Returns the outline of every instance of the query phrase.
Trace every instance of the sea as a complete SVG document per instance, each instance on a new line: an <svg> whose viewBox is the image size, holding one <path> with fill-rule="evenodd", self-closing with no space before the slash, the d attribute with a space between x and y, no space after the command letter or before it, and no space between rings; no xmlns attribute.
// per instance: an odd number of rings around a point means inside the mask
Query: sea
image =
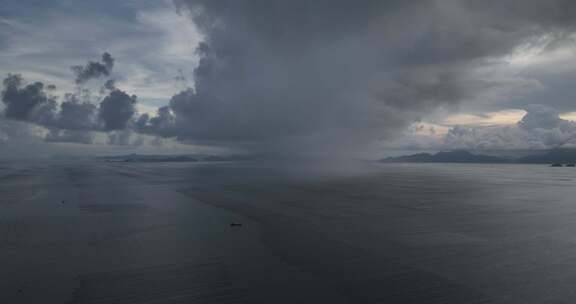
<svg viewBox="0 0 576 304"><path fill-rule="evenodd" d="M386 164L367 162L346 163L202 162L163 163L84 161L2 161L0 165L0 303L435 303L575 303L576 294L576 168L512 164Z"/></svg>

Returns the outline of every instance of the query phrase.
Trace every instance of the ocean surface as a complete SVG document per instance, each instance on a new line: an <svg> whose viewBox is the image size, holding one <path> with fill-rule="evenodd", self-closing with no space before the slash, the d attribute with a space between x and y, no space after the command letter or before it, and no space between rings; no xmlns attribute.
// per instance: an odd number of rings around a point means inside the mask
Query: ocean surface
<svg viewBox="0 0 576 304"><path fill-rule="evenodd" d="M236 163L124 163L78 162L0 162L0 303L315 303L575 303L576 296L576 168L553 168L541 165L389 164L360 163L351 165Z"/></svg>

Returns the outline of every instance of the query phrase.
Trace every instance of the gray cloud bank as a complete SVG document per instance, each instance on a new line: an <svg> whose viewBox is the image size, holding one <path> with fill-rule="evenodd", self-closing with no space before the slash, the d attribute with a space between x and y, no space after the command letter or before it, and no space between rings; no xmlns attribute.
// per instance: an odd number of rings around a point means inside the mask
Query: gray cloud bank
<svg viewBox="0 0 576 304"><path fill-rule="evenodd" d="M47 89L38 83L25 85L13 76L6 81L2 100L5 105L4 115L9 118L28 121L67 132L54 137L75 138L69 131L96 130L106 131L132 129L142 133L176 138L186 142L243 147L266 153L352 154L360 152L379 140L390 138L414 121L438 107L452 107L464 102L477 102L491 92L502 92L522 85L521 78L504 81L484 72L488 69L501 66L503 58L522 46L539 43L544 35L550 47L569 38L576 26L576 2L567 0L407 1L366 0L362 1L334 0L174 0L180 12L189 15L205 38L195 50L200 59L194 73L195 86L173 96L166 107L159 108L157 115L135 117L135 97L110 85L107 89L108 94L97 107L72 98L57 106ZM101 61L73 68L77 84L110 75L115 62L109 54L104 54ZM122 141L120 135L110 141Z"/></svg>
<svg viewBox="0 0 576 304"><path fill-rule="evenodd" d="M531 149L549 149L562 147L567 148L572 148L576 147L576 122L566 120L559 117L559 113L553 109L543 105L532 105L526 108L527 114L517 124L509 126L489 127L467 127L459 126L451 128L444 139L443 147L453 149L484 150L497 150L516 149L520 150Z"/></svg>
<svg viewBox="0 0 576 304"><path fill-rule="evenodd" d="M169 105L172 116L160 115L154 123L145 124L149 132L174 135L187 140L241 144L256 143L259 148L272 152L302 150L333 153L361 149L378 139L387 138L437 106L452 106L464 101L476 101L486 92L510 85L484 75L479 71L494 64L521 45L533 43L543 36L552 36L551 43L562 40L572 33L576 24L576 4L572 1L345 1L338 0L300 1L269 0L265 1L175 0L181 11L190 15L206 39L196 50L201 60L195 71L195 89L175 95Z"/></svg>
<svg viewBox="0 0 576 304"><path fill-rule="evenodd" d="M1 98L4 105L3 116L9 119L32 123L49 129L45 139L49 142L71 142L89 144L93 142L93 131L101 131L105 132L129 129L136 114L135 106L138 98L134 95L129 95L115 86L110 78L100 90L106 96L98 103L93 103L90 99L90 94L88 90L79 88L79 92L64 95L62 101L58 103L58 97L51 93L56 87L39 82L27 84L20 75L10 74L4 80ZM84 67L77 66L78 70L76 82L80 79L84 82L92 78L98 78L110 75L114 60L109 53L105 53L102 57L103 63L90 62Z"/></svg>

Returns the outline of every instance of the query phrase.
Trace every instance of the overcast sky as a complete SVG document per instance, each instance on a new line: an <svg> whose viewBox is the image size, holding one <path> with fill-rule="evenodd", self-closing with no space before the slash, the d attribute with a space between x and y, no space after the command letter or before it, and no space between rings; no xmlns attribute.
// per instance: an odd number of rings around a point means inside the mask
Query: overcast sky
<svg viewBox="0 0 576 304"><path fill-rule="evenodd" d="M0 0L0 76L5 79L0 110L0 155L107 154L131 151L154 153L180 153L192 151L245 151L275 155L384 155L392 150L493 149L543 149L576 145L576 89L576 3L568 0L509 0L497 1L433 0L429 1L273 0L168 0L92 1L52 0Z"/></svg>

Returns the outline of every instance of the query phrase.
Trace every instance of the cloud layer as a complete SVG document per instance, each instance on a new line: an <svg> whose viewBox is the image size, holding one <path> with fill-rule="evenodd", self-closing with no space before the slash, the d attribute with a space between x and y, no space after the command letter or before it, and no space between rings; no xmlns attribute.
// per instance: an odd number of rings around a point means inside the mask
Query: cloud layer
<svg viewBox="0 0 576 304"><path fill-rule="evenodd" d="M174 96L169 104L172 123L146 124L148 131L200 142L246 145L268 152L282 152L307 151L313 153L357 152L379 139L386 139L418 118L440 106L453 106L465 101L474 102L493 92L517 86L521 79L502 81L485 72L498 65L518 47L539 41L545 35L549 44L563 40L572 33L576 24L574 1L430 1L417 3L408 1L272 1L175 0L181 11L189 14L206 39L196 50L201 59L195 71L195 87ZM157 121L167 121L159 116Z"/></svg>
<svg viewBox="0 0 576 304"><path fill-rule="evenodd" d="M181 15L189 17L203 38L192 57L199 59L194 71L194 86L176 94L153 114L136 115L137 92L127 92L118 88L111 77L116 62L108 52L100 60L73 67L74 82L79 89L60 100L53 95L51 87L40 82L26 83L21 77L12 75L5 80L2 98L5 118L33 123L48 128L47 141L91 142L89 132L100 131L110 133L109 143L124 143L127 133L132 131L164 137L173 137L183 142L234 147L277 156L290 155L356 155L374 147L379 141L392 139L411 124L437 109L506 101L513 95L517 100L540 83L507 71L509 58L519 50L534 47L552 50L564 45L573 37L576 26L576 2L567 0L506 0L502 1L444 0L427 1L373 0L358 1L338 0L173 0ZM488 147L499 146L498 140L510 146L549 146L566 138L572 124L553 118L555 114L541 108L533 108L521 123L507 130L453 128L446 137L446 145ZM80 90L94 79L107 80L97 98L84 98ZM155 18L141 14L139 19L154 23ZM163 29L173 23L160 22Z"/></svg>
<svg viewBox="0 0 576 304"><path fill-rule="evenodd" d="M91 100L92 96L89 90L78 86L78 92L66 94L61 102L57 102L58 97L50 94L56 87L39 82L27 84L21 76L12 74L5 78L1 99L4 105L3 116L9 119L31 123L47 128L48 132L45 139L49 142L72 142L90 144L94 137L90 132L97 131L108 132L118 130L127 130L132 128L132 124L136 114L137 96L130 95L114 86L113 78L108 79L100 90L104 97L95 103ZM72 68L76 73L76 83L81 84L93 78L110 77L114 60L110 54L104 53L102 57L102 63L96 62L90 62L85 66L76 66Z"/></svg>
<svg viewBox="0 0 576 304"><path fill-rule="evenodd" d="M532 105L526 108L527 114L517 124L509 126L485 127L466 127L458 126L451 128L445 137L443 147L449 149L486 150L507 150L516 149L520 150L549 149L563 147L576 147L576 123L571 121L560 118L558 112L551 108L543 105Z"/></svg>

